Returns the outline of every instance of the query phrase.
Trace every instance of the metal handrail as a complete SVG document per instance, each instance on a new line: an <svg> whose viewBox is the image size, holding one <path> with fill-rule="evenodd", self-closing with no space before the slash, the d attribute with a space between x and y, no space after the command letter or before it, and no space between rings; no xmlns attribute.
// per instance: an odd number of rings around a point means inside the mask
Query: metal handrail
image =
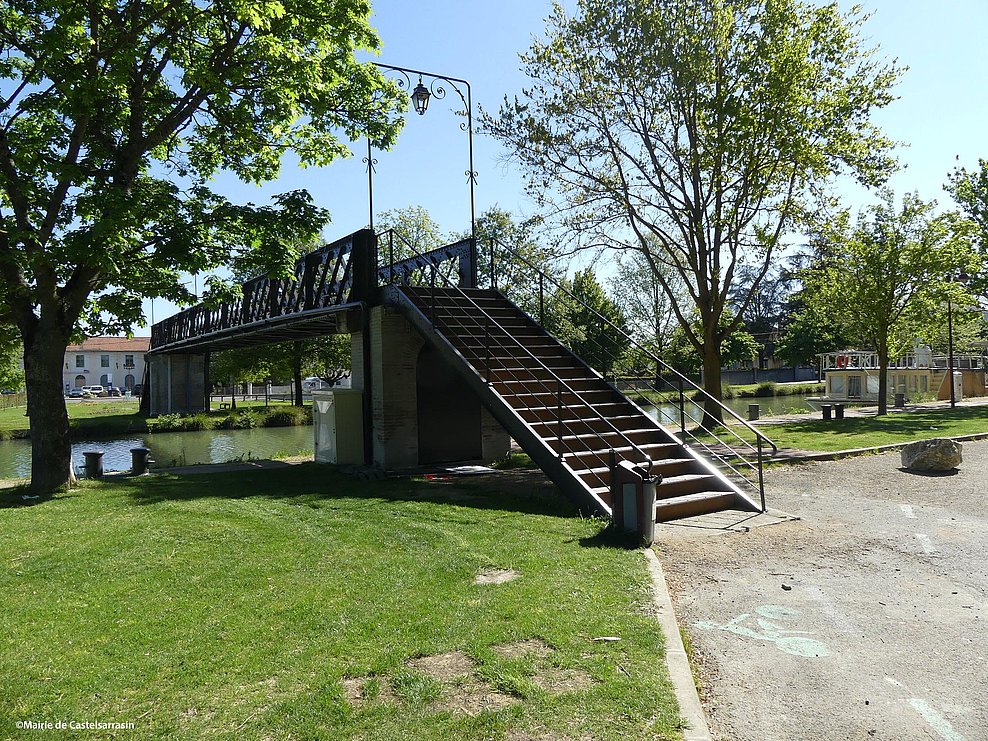
<svg viewBox="0 0 988 741"><path fill-rule="evenodd" d="M651 462L651 457L601 413L576 390L526 347L458 285L437 270L439 264L434 264L429 287L432 291L429 320L436 328L440 326L435 301L435 278L437 274L454 290L469 302L484 318L483 322L468 313L459 319L471 319L478 329L477 334L469 333L471 339L484 339L484 346L488 359L483 373L474 365L475 370L489 387L493 386L490 376L489 352L491 341L497 339L499 350L515 346L520 349L527 360L535 362L536 367L546 372L555 383L554 387L539 378L520 378L512 371L508 371L514 381L538 385L547 393L556 395L557 422L558 427L556 439L560 449L556 452L565 463L564 447L570 454L588 455L600 461L609 469L609 455L614 446L609 444L599 452L592 450L575 450L565 439L564 430L575 437L591 434L600 437L604 432L578 433L562 419L562 394L564 390L575 397L580 405L591 412L625 443L624 447L629 447L640 455L643 460L638 462ZM425 258L404 236L392 229L382 232L379 236L390 233L391 238L396 237L420 258ZM513 345L505 344L501 338L490 334L491 324L503 332ZM453 313L447 309L448 316L453 319ZM526 405L525 409L534 409L538 407ZM389 271L393 281L395 271ZM484 335L478 334L482 327ZM542 404L540 408L549 408Z"/></svg>
<svg viewBox="0 0 988 741"><path fill-rule="evenodd" d="M720 439L716 432L704 426L685 411L684 386L690 386L695 393L701 394L705 401L711 401L755 436L755 444L744 439L728 426L724 425L727 431L756 454L757 465L749 463L749 467L758 474L758 487L763 512L765 508L763 464L763 444L767 444L774 454L779 450L774 442L711 394L669 365L632 337L522 255L501 240L492 237L490 241L489 262L489 279L493 288L497 289L497 277L495 259L495 244L523 263L538 276L540 317L544 320L545 282L547 281L557 289L589 311L600 321L633 345L650 360L676 379L680 398L681 430L684 435L688 435L698 444L720 460L733 471L744 478L727 460L686 429L685 419L689 418L699 429L730 450L741 460L745 460L743 455L734 450L732 445Z"/></svg>

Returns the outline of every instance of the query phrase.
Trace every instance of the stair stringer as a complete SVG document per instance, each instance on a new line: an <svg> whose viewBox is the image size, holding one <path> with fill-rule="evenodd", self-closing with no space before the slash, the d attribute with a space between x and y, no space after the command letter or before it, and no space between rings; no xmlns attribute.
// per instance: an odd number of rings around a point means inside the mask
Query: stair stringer
<svg viewBox="0 0 988 741"><path fill-rule="evenodd" d="M387 303L394 305L427 342L457 371L491 414L562 492L568 498L577 505L585 515L611 516L611 508L591 490L558 455L499 394L492 390L474 367L431 322L407 296L397 289L388 287L385 294Z"/></svg>

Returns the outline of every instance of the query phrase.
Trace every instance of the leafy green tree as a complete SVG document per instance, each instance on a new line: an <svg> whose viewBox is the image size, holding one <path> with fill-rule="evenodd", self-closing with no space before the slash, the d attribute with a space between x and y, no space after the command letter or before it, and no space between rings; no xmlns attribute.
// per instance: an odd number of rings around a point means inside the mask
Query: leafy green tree
<svg viewBox="0 0 988 741"><path fill-rule="evenodd" d="M816 366L818 354L831 352L849 347L850 339L849 329L838 315L839 307L823 307L814 304L799 311L786 326L775 346L775 355L788 364L795 366L805 365Z"/></svg>
<svg viewBox="0 0 988 741"><path fill-rule="evenodd" d="M571 283L565 284L571 295L561 299L561 328L557 334L577 356L593 368L605 375L609 375L618 364L629 343L625 333L626 325L625 317L619 307L608 295L597 279L592 268L587 268L576 273Z"/></svg>
<svg viewBox="0 0 988 741"><path fill-rule="evenodd" d="M742 323L782 240L795 229L813 199L836 174L846 173L867 184L877 184L893 167L890 142L869 120L870 112L893 101L891 89L900 72L894 63L884 64L860 39L865 16L858 6L844 16L836 3L820 4L789 0L580 0L572 16L558 4L549 19L546 39L536 41L521 60L532 85L483 122L487 131L504 143L528 176L528 190L579 247L615 246L640 250L650 262L689 343L702 355L706 391L721 399L721 345ZM745 295L731 294L739 267L749 266L753 274ZM680 283L689 293L691 306L674 302ZM720 419L720 406L710 402L705 414ZM677 285L666 280L666 267L679 277ZM731 307L732 321L722 321Z"/></svg>
<svg viewBox="0 0 988 741"><path fill-rule="evenodd" d="M662 271L663 265L655 261L649 262L640 251L631 251L618 256L615 265L616 270L610 281L610 294L627 321L628 332L644 352L634 346L630 347L624 359L627 372L637 375L652 374L657 378L662 374L661 364L654 362L647 354L661 359L678 324L672 304L688 301L688 297L676 274L666 269L665 281L670 287L678 286L676 300L672 301L662 287L653 269L653 264Z"/></svg>
<svg viewBox="0 0 988 741"><path fill-rule="evenodd" d="M945 187L952 195L965 213L977 226L979 234L978 244L983 264L988 263L988 161L980 158L977 170L971 171L959 166L949 177L948 183ZM971 289L975 294L988 299L988 271L983 270L978 274L972 275Z"/></svg>
<svg viewBox="0 0 988 741"><path fill-rule="evenodd" d="M914 194L905 194L901 206L896 206L892 192L884 191L882 201L862 213L852 226L849 212L843 212L822 227L823 238L829 245L826 256L803 277L809 301L834 307L854 333L864 337L879 358L879 385L878 414L886 414L887 408L889 359L900 355L940 311L944 302L950 300L960 306L972 301L964 285L948 278L963 271L976 271L980 262L973 245L975 236L974 224L953 212L935 215L935 202L925 202Z"/></svg>
<svg viewBox="0 0 988 741"><path fill-rule="evenodd" d="M704 370L703 358L696 350L681 327L677 326L673 331L666 349L666 356L669 363L683 374L695 374ZM736 329L722 339L719 353L723 364L727 365L743 361L750 361L758 357L761 346L752 335L742 329ZM724 323L732 321L732 316L725 316Z"/></svg>
<svg viewBox="0 0 988 741"><path fill-rule="evenodd" d="M515 220L510 213L495 206L479 215L476 222L479 284L491 285L491 269L493 256L493 281L497 288L527 313L551 331L561 325L561 317L557 314L562 304L556 295L557 285L565 279L565 266L558 249L552 245L547 246L538 240L541 220L536 218ZM537 271L541 272L546 276L540 281ZM470 234L463 234L458 238L467 238Z"/></svg>
<svg viewBox="0 0 988 741"><path fill-rule="evenodd" d="M385 235L379 245L379 260L382 265L390 264L392 249L395 262L412 257L416 252L421 254L448 244L454 239L443 232L439 224L435 222L428 210L421 206L412 205L402 208L389 210L378 215L376 219L375 229L379 235L392 229L398 236L393 239Z"/></svg>
<svg viewBox="0 0 988 741"><path fill-rule="evenodd" d="M393 144L407 97L369 63L357 63L353 50L378 48L366 0L292 0L288 2L98 0L94 2L9 0L0 7L0 301L0 321L16 325L23 340L27 389L31 399L32 489L47 494L70 480L70 448L60 372L65 348L72 333L128 332L141 319L141 297L160 296L177 302L190 299L180 275L224 264L231 251L265 252L287 270L295 260L292 247L321 229L327 215L302 192L279 197L274 220L260 209L233 205L207 188L216 171L227 170L247 182L260 183L277 177L282 154L293 149L303 165L324 165L349 152L340 137L366 137L383 149Z"/></svg>

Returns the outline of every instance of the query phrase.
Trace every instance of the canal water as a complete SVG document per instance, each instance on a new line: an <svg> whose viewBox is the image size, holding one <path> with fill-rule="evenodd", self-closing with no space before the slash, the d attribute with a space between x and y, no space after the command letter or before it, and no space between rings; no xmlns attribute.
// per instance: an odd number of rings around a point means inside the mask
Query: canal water
<svg viewBox="0 0 988 741"><path fill-rule="evenodd" d="M258 459L304 454L311 455L313 450L313 426L308 426L261 428L247 430L219 430L146 434L138 434L112 439L86 440L74 441L72 447L72 463L80 470L84 463L84 451L103 450L105 471L129 470L131 466L131 448L146 447L151 450L151 457L155 462L152 468ZM20 478L30 476L31 452L29 440L0 441L0 478Z"/></svg>
<svg viewBox="0 0 988 741"><path fill-rule="evenodd" d="M733 410L743 419L747 419L749 405L757 403L759 407L759 413L762 418L790 413L805 413L819 411L820 407L818 403L807 401L809 397L805 395L786 395L782 396L751 398L736 398L724 400L724 405ZM655 407L644 407L648 412L664 424L678 425L680 420L678 405L662 404ZM696 415L698 409L687 406L687 413Z"/></svg>

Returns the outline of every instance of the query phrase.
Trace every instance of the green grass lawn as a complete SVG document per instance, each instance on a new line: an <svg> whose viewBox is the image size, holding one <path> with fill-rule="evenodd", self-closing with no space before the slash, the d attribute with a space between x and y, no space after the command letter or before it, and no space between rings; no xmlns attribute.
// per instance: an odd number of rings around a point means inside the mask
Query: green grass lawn
<svg viewBox="0 0 988 741"><path fill-rule="evenodd" d="M514 470L474 479L359 481L313 463L261 471L87 482L68 494L35 506L0 509L0 604L4 605L0 641L0 738L36 737L15 729L16 720L135 722L127 737L274 739L643 739L680 737L678 712L664 666L662 636L650 612L649 583L642 553L608 545L601 521L579 518L538 472ZM479 572L499 569L516 571L519 578L500 584L475 584ZM8 504L19 501L19 492L7 489Z"/></svg>
<svg viewBox="0 0 988 741"><path fill-rule="evenodd" d="M972 406L953 409L946 407L930 410L898 412L881 417L850 417L840 420L811 419L764 425L758 428L780 447L826 452L893 444L937 437L949 437L988 432L988 406Z"/></svg>

